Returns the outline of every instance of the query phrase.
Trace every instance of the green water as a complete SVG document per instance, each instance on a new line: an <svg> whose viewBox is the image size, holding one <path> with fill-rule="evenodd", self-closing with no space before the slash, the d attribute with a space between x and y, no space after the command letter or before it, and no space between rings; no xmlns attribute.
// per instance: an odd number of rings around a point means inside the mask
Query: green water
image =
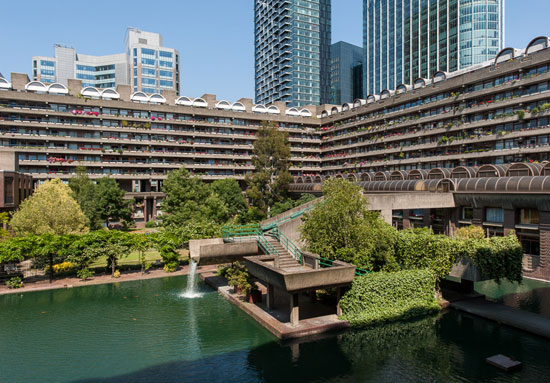
<svg viewBox="0 0 550 383"><path fill-rule="evenodd" d="M85 382L89 383L122 382L284 382L550 382L550 342L488 321L451 311L439 317L403 324L395 324L362 331L353 331L293 344L279 342L258 324L206 286L199 286L204 296L194 299L180 297L186 286L186 276L162 279L12 295L0 297L0 382ZM483 359L498 353L512 355L524 362L523 371L507 374L487 365Z"/></svg>
<svg viewBox="0 0 550 383"><path fill-rule="evenodd" d="M503 281L499 284L494 281L485 281L475 283L474 287L476 292L483 294L488 298L502 303L513 308L517 308L539 314L550 319L550 282L532 279L524 278L522 283Z"/></svg>

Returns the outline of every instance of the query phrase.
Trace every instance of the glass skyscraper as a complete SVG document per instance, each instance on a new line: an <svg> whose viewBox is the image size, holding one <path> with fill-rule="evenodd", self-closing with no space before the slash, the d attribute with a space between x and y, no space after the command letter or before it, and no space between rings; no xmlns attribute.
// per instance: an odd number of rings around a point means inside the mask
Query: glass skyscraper
<svg viewBox="0 0 550 383"><path fill-rule="evenodd" d="M504 46L504 18L505 0L363 0L363 36L365 52L365 61L364 65L365 79L364 83L365 95L378 94L385 89L394 89L401 84L411 84L419 77L430 78L438 71L455 71L492 59Z"/></svg>
<svg viewBox="0 0 550 383"><path fill-rule="evenodd" d="M341 41L331 45L331 69L330 76L331 80L330 99L330 104L341 105L345 103L351 103L358 98L362 98L363 88L362 82L363 78L363 49L355 45Z"/></svg>
<svg viewBox="0 0 550 383"><path fill-rule="evenodd" d="M289 106L298 106L328 103L330 96L330 55L331 33L331 0L255 0L255 96L257 104L269 104L279 101L287 102Z"/></svg>

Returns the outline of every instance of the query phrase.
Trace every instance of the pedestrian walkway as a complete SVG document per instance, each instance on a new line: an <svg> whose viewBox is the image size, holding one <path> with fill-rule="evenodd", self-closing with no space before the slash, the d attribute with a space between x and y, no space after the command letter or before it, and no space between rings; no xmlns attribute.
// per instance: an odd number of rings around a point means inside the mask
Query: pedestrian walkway
<svg viewBox="0 0 550 383"><path fill-rule="evenodd" d="M460 310L485 318L541 336L545 337L550 339L550 319L544 317L540 315L522 310L509 307L502 304L488 301L483 298L470 299L452 302L450 307Z"/></svg>

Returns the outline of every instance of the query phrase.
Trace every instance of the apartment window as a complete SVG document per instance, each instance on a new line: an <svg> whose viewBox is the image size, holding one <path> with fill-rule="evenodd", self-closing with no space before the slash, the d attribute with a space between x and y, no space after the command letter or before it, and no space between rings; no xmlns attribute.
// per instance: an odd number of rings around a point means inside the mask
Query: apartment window
<svg viewBox="0 0 550 383"><path fill-rule="evenodd" d="M13 178L11 177L5 177L4 182L4 203L6 204L10 204L14 203L13 182Z"/></svg>
<svg viewBox="0 0 550 383"><path fill-rule="evenodd" d="M487 222L502 223L504 220L504 212L502 208L486 208L485 221Z"/></svg>
<svg viewBox="0 0 550 383"><path fill-rule="evenodd" d="M473 208L471 207L462 207L461 212L461 219L464 220L472 220L473 218Z"/></svg>
<svg viewBox="0 0 550 383"><path fill-rule="evenodd" d="M171 59L173 57L172 52L160 51L159 50L160 57L169 58Z"/></svg>
<svg viewBox="0 0 550 383"><path fill-rule="evenodd" d="M520 209L520 224L538 225L540 222L540 217L538 209L526 208L528 209Z"/></svg>

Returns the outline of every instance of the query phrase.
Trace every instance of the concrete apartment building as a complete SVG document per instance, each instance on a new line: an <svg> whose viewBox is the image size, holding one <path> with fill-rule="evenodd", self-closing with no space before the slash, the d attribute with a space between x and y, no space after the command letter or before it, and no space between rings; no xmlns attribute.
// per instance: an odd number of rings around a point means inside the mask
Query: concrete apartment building
<svg viewBox="0 0 550 383"><path fill-rule="evenodd" d="M175 49L164 47L162 41L162 36L156 33L148 32L133 28L128 28L126 36L126 49L124 53L100 56L88 55L77 53L75 49L57 44L54 47L54 57L36 56L32 57L32 76L33 80L45 83L60 83L67 86L69 79L80 79L84 87L113 88L119 85L131 85L134 91L141 91L149 93L159 93L165 90L175 90L179 96L180 82L179 52Z"/></svg>
<svg viewBox="0 0 550 383"><path fill-rule="evenodd" d="M365 190L398 193L405 191L452 192L462 196L454 199L453 206L385 205L384 216L398 227L419 224L431 226L438 232L451 232L460 222L482 224L489 235L503 235L513 226L519 233L530 260L525 266L535 275L550 279L550 237L549 207L545 203L550 181L550 46L548 37L538 37L523 50L503 49L492 61L455 73L438 72L431 78L418 78L412 83L342 105L288 107L281 102L270 105L254 104L249 98L231 102L207 94L198 98L178 97L173 90L154 95L132 91L130 86L118 85L116 90L83 87L80 80L69 80L69 90L61 84L30 82L26 75L12 74L11 81L0 79L0 152L15 156L18 168L38 181L53 178L70 179L78 166L86 166L91 177L112 176L137 201L136 218L140 223L156 218L162 194L162 183L169 171L183 166L206 180L234 177L242 181L246 173L253 170L251 158L256 131L264 120L276 122L281 130L289 131L294 192L315 192L326 177L341 177L364 183ZM511 199L475 197L482 194L509 194Z"/></svg>

